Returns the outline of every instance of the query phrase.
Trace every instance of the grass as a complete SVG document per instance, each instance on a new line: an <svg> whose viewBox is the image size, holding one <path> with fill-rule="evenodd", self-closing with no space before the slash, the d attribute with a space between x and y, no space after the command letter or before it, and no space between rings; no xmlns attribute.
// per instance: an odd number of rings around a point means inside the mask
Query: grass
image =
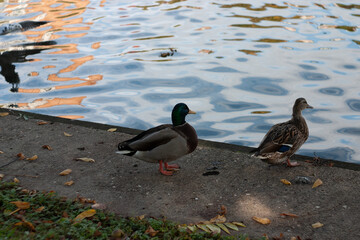
<svg viewBox="0 0 360 240"><path fill-rule="evenodd" d="M78 199L73 201L60 197L55 192L39 192L26 190L14 183L0 181L0 239L109 239L167 239L171 240L180 239L192 239L194 240L207 239L231 240L236 239L250 239L245 236L235 236L207 233L199 230L192 232L185 228L181 228L178 224L162 219L136 217L132 218L126 218L107 212L99 210L92 216L88 216L80 221L73 221L79 214L85 212L94 212L89 206ZM12 202L18 201L18 204Z"/></svg>

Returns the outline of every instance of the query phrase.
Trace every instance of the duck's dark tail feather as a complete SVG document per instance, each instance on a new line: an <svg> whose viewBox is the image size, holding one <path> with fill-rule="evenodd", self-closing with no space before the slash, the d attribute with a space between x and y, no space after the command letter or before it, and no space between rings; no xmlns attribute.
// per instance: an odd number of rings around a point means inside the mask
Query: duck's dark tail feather
<svg viewBox="0 0 360 240"><path fill-rule="evenodd" d="M256 148L252 150L248 153L252 153L252 156L258 156L259 154L259 150L260 149Z"/></svg>
<svg viewBox="0 0 360 240"><path fill-rule="evenodd" d="M137 151L132 149L125 143L123 142L118 144L118 150L120 150L116 152L116 153L124 155L131 156L135 154L136 152Z"/></svg>

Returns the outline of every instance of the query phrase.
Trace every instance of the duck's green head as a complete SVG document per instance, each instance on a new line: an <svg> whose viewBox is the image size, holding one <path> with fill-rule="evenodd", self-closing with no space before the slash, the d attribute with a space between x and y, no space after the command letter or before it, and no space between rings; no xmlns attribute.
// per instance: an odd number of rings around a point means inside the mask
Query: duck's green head
<svg viewBox="0 0 360 240"><path fill-rule="evenodd" d="M183 103L179 103L175 105L172 111L172 122L174 126L177 126L185 123L185 118L187 114L193 114L197 113L189 109L187 105Z"/></svg>

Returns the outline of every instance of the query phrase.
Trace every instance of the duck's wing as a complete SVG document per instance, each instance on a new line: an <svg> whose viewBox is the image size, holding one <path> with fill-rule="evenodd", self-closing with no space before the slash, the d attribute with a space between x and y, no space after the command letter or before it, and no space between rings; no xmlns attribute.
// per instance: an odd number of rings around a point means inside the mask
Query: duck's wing
<svg viewBox="0 0 360 240"><path fill-rule="evenodd" d="M173 130L172 129L172 125L168 124L164 124L150 129L141 133L133 138L124 142L120 143L118 147L120 151L121 150L145 151L149 151L161 145L163 145L169 142L173 139L180 136L179 135L179 134Z"/></svg>
<svg viewBox="0 0 360 240"><path fill-rule="evenodd" d="M291 149L296 142L297 142L299 138L302 134L296 126L294 125L289 121L289 122L282 123L274 125L268 132L265 136L260 145L258 149L259 154L265 153L276 152L276 151L285 152Z"/></svg>

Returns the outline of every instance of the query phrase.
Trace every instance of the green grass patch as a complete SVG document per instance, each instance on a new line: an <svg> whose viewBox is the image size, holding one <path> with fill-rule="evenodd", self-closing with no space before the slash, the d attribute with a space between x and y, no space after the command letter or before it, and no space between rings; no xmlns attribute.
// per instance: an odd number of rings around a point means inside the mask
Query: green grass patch
<svg viewBox="0 0 360 240"><path fill-rule="evenodd" d="M199 230L192 232L188 229L179 227L179 225L167 220L151 218L127 217L125 218L106 211L96 210L96 213L86 217L79 221L73 221L77 216L85 211L95 213L88 205L76 200L71 200L60 197L54 192L40 192L24 190L18 185L13 183L0 181L0 239L105 239L167 239L171 240L180 239L219 239L223 240L242 239L250 239L243 235L234 236L225 234L217 234L207 233Z"/></svg>

